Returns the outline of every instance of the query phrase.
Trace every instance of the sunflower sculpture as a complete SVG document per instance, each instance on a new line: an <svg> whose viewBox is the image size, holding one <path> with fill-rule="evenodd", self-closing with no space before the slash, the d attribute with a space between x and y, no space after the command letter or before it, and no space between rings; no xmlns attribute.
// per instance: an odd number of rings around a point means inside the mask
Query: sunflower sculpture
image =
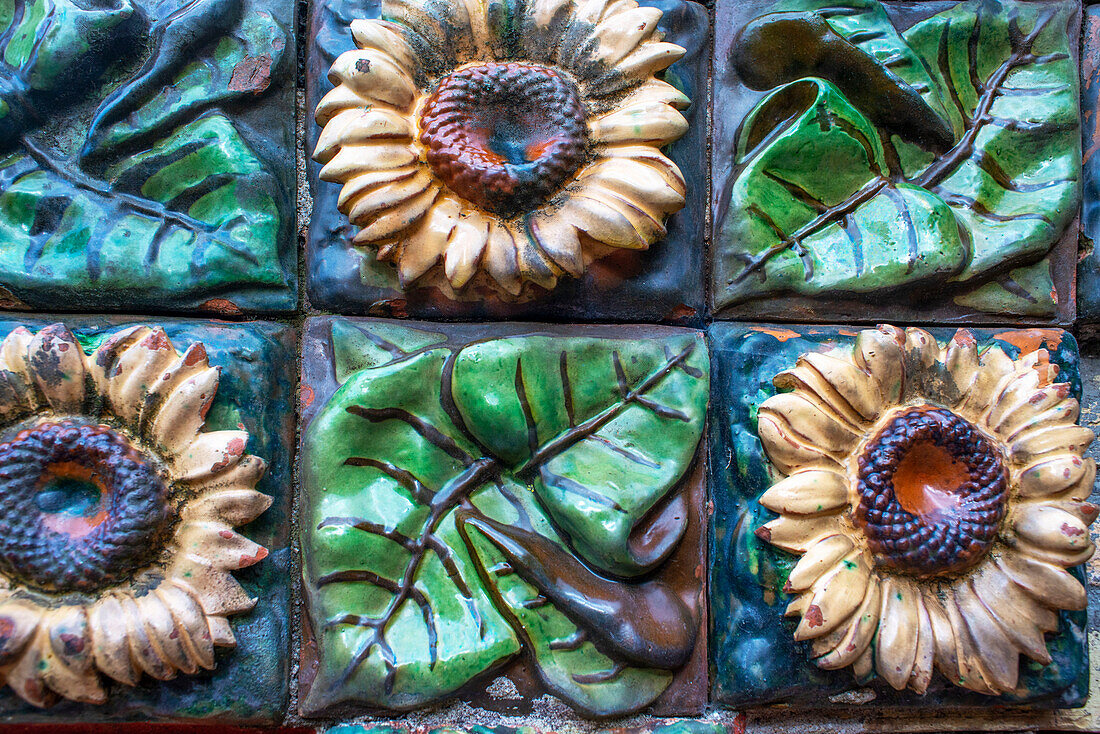
<svg viewBox="0 0 1100 734"><path fill-rule="evenodd" d="M236 644L226 616L250 610L255 603L230 573L266 558L267 550L231 529L259 517L272 500L253 489L266 468L262 459L244 453L249 434L240 430L203 432L203 424L218 387L219 371L209 365L203 344L193 344L181 357L162 330L135 326L110 337L89 357L68 329L58 323L34 334L18 327L0 344L0 555L0 678L27 702L43 708L62 698L100 704L108 697L100 674L133 687L145 673L161 681L215 667L214 647Z"/></svg>
<svg viewBox="0 0 1100 734"><path fill-rule="evenodd" d="M998 346L979 352L972 334L960 329L945 348L924 330L886 327L860 332L853 350L803 354L794 368L775 377L776 387L789 390L766 400L759 408L758 432L771 463L782 476L759 501L781 516L758 529L758 536L800 557L783 590L794 596L786 614L800 617L794 639L811 641L816 664L828 670L851 666L860 679L876 672L894 688L926 692L935 668L952 684L994 696L1016 689L1021 653L1042 664L1051 662L1044 635L1058 628L1058 611L1085 609L1086 590L1066 569L1087 561L1095 550L1088 529L1099 509L1086 501L1095 479L1095 462L1082 456L1095 434L1075 424L1080 408L1043 348L1011 360Z"/></svg>
<svg viewBox="0 0 1100 734"><path fill-rule="evenodd" d="M319 104L316 120L324 126L313 157L324 165L320 178L344 185L337 205L360 230L353 244L377 249L377 258L396 263L401 284L435 285L451 298L472 298L479 288L518 298L528 283L551 289L563 273L579 277L588 263L619 248L644 249L665 234L664 217L684 207L685 184L679 169L659 149L683 136L688 124L679 111L690 105L686 95L654 76L686 53L680 46L662 41L656 26L663 13L630 0L538 0L528 3L463 0L382 0L381 20L356 20L350 25L358 49L339 56L328 75L336 86Z"/></svg>

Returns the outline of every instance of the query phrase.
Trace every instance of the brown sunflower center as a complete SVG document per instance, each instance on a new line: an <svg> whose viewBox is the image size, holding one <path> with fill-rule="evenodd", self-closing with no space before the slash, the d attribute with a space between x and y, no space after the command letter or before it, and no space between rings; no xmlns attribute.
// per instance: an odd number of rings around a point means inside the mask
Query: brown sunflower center
<svg viewBox="0 0 1100 734"><path fill-rule="evenodd" d="M88 591L116 584L152 562L163 547L172 516L167 487L158 473L126 437L106 426L67 421L43 423L21 432L12 440L0 445L0 571L34 588L60 593Z"/></svg>
<svg viewBox="0 0 1100 734"><path fill-rule="evenodd" d="M975 426L953 412L929 405L902 410L868 443L858 460L858 482L859 504L856 515L879 565L912 576L925 577L959 572L973 566L985 555L994 541L1005 513L1008 480L1003 461L991 442Z"/></svg>
<svg viewBox="0 0 1100 734"><path fill-rule="evenodd" d="M420 140L427 150L427 159L437 177L457 194L488 211L507 217L539 206L577 171L584 159L587 134L586 120L580 94L574 83L551 68L524 62L490 62L461 68L443 78L422 109L420 124Z"/></svg>

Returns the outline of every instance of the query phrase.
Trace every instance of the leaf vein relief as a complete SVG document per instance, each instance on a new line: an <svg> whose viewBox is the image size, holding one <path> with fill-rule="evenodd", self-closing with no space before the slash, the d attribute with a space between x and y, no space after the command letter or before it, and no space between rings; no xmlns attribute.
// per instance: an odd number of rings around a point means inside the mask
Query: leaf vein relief
<svg viewBox="0 0 1100 734"><path fill-rule="evenodd" d="M1080 121L1076 98L1077 70L1068 29L1079 18L1076 9L1007 0L969 0L925 17L899 34L877 0L851 0L845 13L821 0L782 0L744 26L732 44L731 63L744 85L767 92L740 125L734 149L734 174L715 235L715 307L722 308L777 295L875 300L888 293L923 305L930 286L963 306L1009 313L1054 314L1049 254L1075 216L1080 196ZM1000 285L1008 275L1028 284L1026 297L1009 292Z"/></svg>
<svg viewBox="0 0 1100 734"><path fill-rule="evenodd" d="M681 497L701 440L709 391L709 360L700 333L675 329L642 339L533 334L423 347L423 332L400 326L383 338L371 325L334 320L333 333L342 384L308 428L304 443L307 499L304 546L309 608L321 655L318 676L303 702L304 710L323 710L344 700L403 710L454 695L475 678L521 656L529 660L545 689L587 714L610 715L640 710L660 696L692 654L699 628L699 587L666 578L665 566L680 546L689 522L700 522ZM341 366L367 362L358 349L375 350L377 359L358 371Z"/></svg>

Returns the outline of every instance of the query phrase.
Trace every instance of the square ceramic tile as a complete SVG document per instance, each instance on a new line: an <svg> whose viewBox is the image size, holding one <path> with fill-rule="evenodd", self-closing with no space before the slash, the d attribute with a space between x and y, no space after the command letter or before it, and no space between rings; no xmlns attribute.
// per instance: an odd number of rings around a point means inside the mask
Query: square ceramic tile
<svg viewBox="0 0 1100 734"><path fill-rule="evenodd" d="M1058 330L992 331L913 330L717 325L709 332L714 369L711 433L711 537L712 689L715 702L734 707L781 701L800 707L821 707L851 702L945 708L1016 704L1061 708L1081 706L1089 689L1082 561L1092 552L1087 529L1097 506L1079 502L1091 494L1096 464L1081 457L1093 434L1074 424L1082 388L1077 345L1070 334Z"/></svg>
<svg viewBox="0 0 1100 734"><path fill-rule="evenodd" d="M494 29L489 50L472 47L470 24L460 3L416 3L391 18L402 37L374 24L379 6L354 0L325 0L312 4L306 72L307 154L318 153L308 170L314 206L307 244L308 297L314 307L350 314L461 320L539 319L693 322L704 310L703 246L707 180L705 167L709 14L701 4L680 0L645 0L641 9L619 4L598 29L582 16L580 5L566 6L550 31L531 13L515 36ZM466 104L454 131L430 126L420 118L429 110L416 101L440 92L457 98L432 108ZM523 60L517 79L482 82L481 72ZM639 32L613 36L619 27L638 22ZM608 52L598 60L592 55L601 37ZM324 98L320 118L328 133L311 118ZM365 23L357 41L352 33L356 23ZM478 131L496 131L479 144Z"/></svg>
<svg viewBox="0 0 1100 734"><path fill-rule="evenodd" d="M8 590L0 604L5 685L0 694L0 714L6 722L184 722L230 724L281 722L288 704L291 476L294 334L276 324L90 317L36 317L1 322L4 385L0 452L5 454L1 575Z"/></svg>
<svg viewBox="0 0 1100 734"><path fill-rule="evenodd" d="M294 129L295 5L291 0L238 0L180 3L139 0L91 3L68 0L14 3L0 18L0 42L8 75L0 111L0 235L6 244L0 256L0 294L6 308L84 311L204 311L221 314L291 310L296 304Z"/></svg>
<svg viewBox="0 0 1100 734"><path fill-rule="evenodd" d="M1081 177L1078 63L1080 4L1069 0L995 3L939 1L913 3L870 0L778 2L718 0L714 61L713 206L711 297L713 312L721 318L814 322L945 321L1069 324L1074 320L1074 276Z"/></svg>
<svg viewBox="0 0 1100 734"><path fill-rule="evenodd" d="M305 606L299 700L303 716L338 720L365 713L392 714L458 700L495 711L528 711L548 693L585 716L617 716L644 710L660 715L699 715L706 704L702 444L709 385L709 363L702 332L655 326L441 325L324 317L309 320L304 343L301 525Z"/></svg>

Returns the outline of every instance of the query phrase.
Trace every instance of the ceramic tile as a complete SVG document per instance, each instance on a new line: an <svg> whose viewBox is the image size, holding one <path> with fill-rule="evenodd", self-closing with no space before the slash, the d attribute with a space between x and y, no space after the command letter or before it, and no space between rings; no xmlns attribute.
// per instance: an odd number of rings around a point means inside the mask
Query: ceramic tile
<svg viewBox="0 0 1100 734"><path fill-rule="evenodd" d="M520 710L548 692L588 716L622 715L643 709L663 715L701 713L706 700L703 589L703 462L699 455L708 397L709 363L701 332L652 326L441 325L327 317L309 320L304 344L302 482L303 573L306 598L300 704L304 716L336 718L362 713L404 711L458 698L483 708Z"/></svg>

